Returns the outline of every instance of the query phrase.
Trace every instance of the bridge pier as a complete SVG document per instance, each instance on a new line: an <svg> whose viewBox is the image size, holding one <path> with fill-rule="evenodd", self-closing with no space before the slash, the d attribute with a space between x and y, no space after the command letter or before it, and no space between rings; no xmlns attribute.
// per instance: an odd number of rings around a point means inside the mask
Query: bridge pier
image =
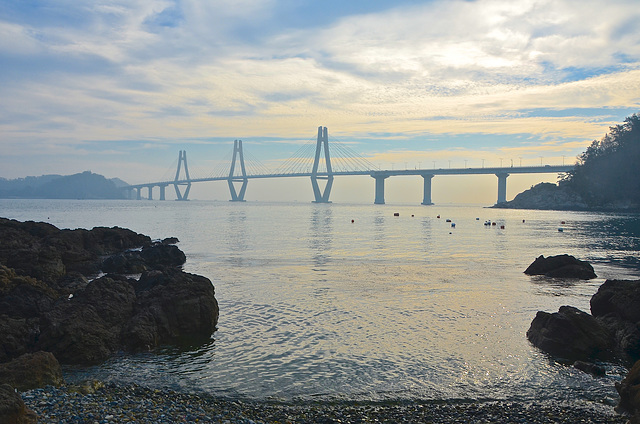
<svg viewBox="0 0 640 424"><path fill-rule="evenodd" d="M166 184L162 185L159 185L160 193L160 195L159 200L164 201L166 200L165 195L165 190L167 186Z"/></svg>
<svg viewBox="0 0 640 424"><path fill-rule="evenodd" d="M507 177L510 175L507 173L497 173L495 174L498 178L498 191L497 200L496 204L505 203L506 201L506 183Z"/></svg>
<svg viewBox="0 0 640 424"><path fill-rule="evenodd" d="M310 176L315 199L312 203L330 203L329 198L333 181L333 175L329 151L328 138L328 132L326 127L319 126L318 131L316 149L312 171ZM326 175L318 175L318 169L320 161L320 156L323 149L324 151L326 171ZM317 179L326 180L326 184L323 191L321 191Z"/></svg>
<svg viewBox="0 0 640 424"><path fill-rule="evenodd" d="M385 204L384 191L384 183L385 179L389 177L388 175L377 175L373 174L372 176L375 180L375 197L374 204Z"/></svg>
<svg viewBox="0 0 640 424"><path fill-rule="evenodd" d="M234 148L229 175L227 180L231 197L231 201L239 201L244 202L244 197L248 181L246 174L242 145L242 140L234 140ZM235 166L237 157L238 155L241 169L241 177L234 177ZM234 182L242 182L241 188L238 194L235 188Z"/></svg>
<svg viewBox="0 0 640 424"><path fill-rule="evenodd" d="M136 200L141 200L142 196L141 198L141 193L142 187L137 187L135 188L136 192Z"/></svg>
<svg viewBox="0 0 640 424"><path fill-rule="evenodd" d="M186 150L181 150L179 153L179 157L177 170L174 181L174 187L176 194L176 200L181 201L187 201L189 192L191 187L191 182L187 165L187 161ZM180 182L179 178L180 176L180 171L183 164L184 164L185 180L187 182ZM185 185L186 187L184 193L180 193L179 185Z"/></svg>
<svg viewBox="0 0 640 424"><path fill-rule="evenodd" d="M421 204L424 205L433 205L431 197L431 184L432 178L435 176L432 174L422 174L423 180L424 178L423 196L423 200Z"/></svg>
<svg viewBox="0 0 640 424"><path fill-rule="evenodd" d="M153 200L153 186L149 185L148 187L147 185L148 191L148 200Z"/></svg>

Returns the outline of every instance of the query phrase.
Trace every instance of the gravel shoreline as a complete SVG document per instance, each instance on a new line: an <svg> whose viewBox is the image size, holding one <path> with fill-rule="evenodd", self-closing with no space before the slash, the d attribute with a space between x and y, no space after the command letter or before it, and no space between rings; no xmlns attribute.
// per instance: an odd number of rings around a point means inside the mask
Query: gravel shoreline
<svg viewBox="0 0 640 424"><path fill-rule="evenodd" d="M38 415L38 422L63 424L72 423L108 424L113 423L244 423L319 423L323 424L344 423L572 423L598 423L625 424L628 418L617 414L609 407L588 404L572 405L524 403L503 401L495 402L451 402L433 401L369 403L365 402L343 402L319 403L315 402L287 403L250 401L219 398L205 394L193 394L147 388L137 385L126 385L94 382L83 386L65 386L58 388L50 386L21 393L25 404Z"/></svg>

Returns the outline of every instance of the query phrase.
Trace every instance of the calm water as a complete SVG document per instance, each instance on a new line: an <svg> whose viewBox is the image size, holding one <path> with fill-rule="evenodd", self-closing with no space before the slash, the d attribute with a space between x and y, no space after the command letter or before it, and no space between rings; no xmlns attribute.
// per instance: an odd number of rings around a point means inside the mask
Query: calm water
<svg viewBox="0 0 640 424"><path fill-rule="evenodd" d="M553 361L528 344L525 333L538 310L555 311L565 303L589 311L589 299L605 278L640 278L640 216L566 212L494 210L473 206L364 205L288 203L0 200L0 216L22 220L42 220L64 228L122 225L155 238L177 236L187 256L186 271L204 275L213 281L220 306L220 323L209 344L189 351L164 350L158 355L121 355L100 367L68 371L69 378L87 377L125 381L143 381L147 385L206 391L217 395L282 399L341 398L376 400L393 399L577 399L615 401L614 382L620 379L621 368L608 364L608 376L599 380ZM552 255L566 253L591 261L600 278L590 281L559 281L523 275L523 271L539 254ZM488 219L498 222L494 228L482 225Z"/></svg>

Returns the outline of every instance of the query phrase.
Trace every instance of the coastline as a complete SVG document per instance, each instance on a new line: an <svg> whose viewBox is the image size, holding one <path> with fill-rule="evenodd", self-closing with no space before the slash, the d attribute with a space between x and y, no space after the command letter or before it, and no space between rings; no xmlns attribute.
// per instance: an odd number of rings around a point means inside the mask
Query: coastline
<svg viewBox="0 0 640 424"><path fill-rule="evenodd" d="M616 414L610 406L585 402L576 404L499 401L467 401L455 400L447 401L349 402L286 402L246 400L225 398L203 393L187 393L164 389L152 389L137 385L91 382L84 386L48 387L26 391L21 394L26 405L38 415L40 423L80 422L105 423L133 422L138 423L172 423L176 422L201 423L418 423L488 423L492 422L509 423L585 423L622 424L627 422L628 417Z"/></svg>

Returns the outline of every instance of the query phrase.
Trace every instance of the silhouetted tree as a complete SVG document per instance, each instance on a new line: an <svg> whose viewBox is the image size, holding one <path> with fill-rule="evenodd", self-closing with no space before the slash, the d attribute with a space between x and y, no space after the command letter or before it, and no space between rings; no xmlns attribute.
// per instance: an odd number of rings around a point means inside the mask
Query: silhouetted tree
<svg viewBox="0 0 640 424"><path fill-rule="evenodd" d="M640 116L634 114L624 120L623 124L610 127L610 132L600 140L594 140L584 153L579 156L575 170L566 175L561 184L578 193L591 207L598 207L629 203L636 206L640 205L640 177L638 166L640 162Z"/></svg>

